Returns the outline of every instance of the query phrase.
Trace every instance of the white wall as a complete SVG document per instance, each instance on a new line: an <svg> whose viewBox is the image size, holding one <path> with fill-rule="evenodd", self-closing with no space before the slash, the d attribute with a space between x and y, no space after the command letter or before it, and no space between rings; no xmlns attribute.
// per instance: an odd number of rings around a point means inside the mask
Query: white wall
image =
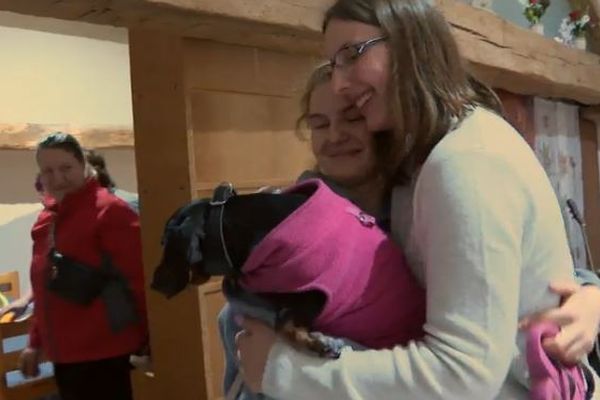
<svg viewBox="0 0 600 400"><path fill-rule="evenodd" d="M0 123L58 123L132 126L131 96L127 36L126 30L110 27L23 16L7 13L0 13L0 54L2 54L0 66ZM90 37L72 36L80 31ZM47 31L32 30L38 27Z"/></svg>
<svg viewBox="0 0 600 400"><path fill-rule="evenodd" d="M31 258L32 246L32 242L30 238L30 230L36 219L41 206L39 203L28 203L26 204L0 204L0 272L6 272L15 270L19 272L21 293L23 293L30 287L29 276L29 269Z"/></svg>

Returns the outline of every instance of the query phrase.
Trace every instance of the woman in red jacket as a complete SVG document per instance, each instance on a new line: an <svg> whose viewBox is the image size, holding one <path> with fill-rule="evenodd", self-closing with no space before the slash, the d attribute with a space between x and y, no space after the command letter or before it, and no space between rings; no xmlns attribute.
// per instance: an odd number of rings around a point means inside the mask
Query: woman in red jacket
<svg viewBox="0 0 600 400"><path fill-rule="evenodd" d="M35 305L29 345L22 353L20 362L21 370L26 376L35 376L42 351L54 364L56 380L62 400L130 400L131 396L129 355L142 347L146 340L147 330L145 312L144 287L139 221L135 212L124 202L99 184L86 165L83 150L75 138L65 133L54 133L39 143L36 156L42 182L48 194L44 201L44 207L32 229L33 253L31 268L31 280Z"/></svg>

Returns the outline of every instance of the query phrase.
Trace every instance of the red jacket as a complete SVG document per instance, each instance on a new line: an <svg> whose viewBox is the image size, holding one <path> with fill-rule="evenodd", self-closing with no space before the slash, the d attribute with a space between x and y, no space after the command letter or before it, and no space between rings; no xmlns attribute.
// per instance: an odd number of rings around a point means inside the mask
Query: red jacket
<svg viewBox="0 0 600 400"><path fill-rule="evenodd" d="M141 243L139 219L135 212L124 202L99 185L95 179L90 179L81 189L68 195L59 203L48 200L32 229L33 255L31 266L31 280L35 304L32 327L30 333L30 346L42 349L51 361L62 363L84 362L124 355L138 350L146 340L147 330ZM55 241L57 250L66 256L82 263L100 268L102 252L108 253L114 265L127 280L133 292L141 321L138 325L128 327L118 333L113 333L110 328L103 301L99 297L90 306L81 306L64 300L46 289L46 281L50 265L48 261L50 225L55 220Z"/></svg>

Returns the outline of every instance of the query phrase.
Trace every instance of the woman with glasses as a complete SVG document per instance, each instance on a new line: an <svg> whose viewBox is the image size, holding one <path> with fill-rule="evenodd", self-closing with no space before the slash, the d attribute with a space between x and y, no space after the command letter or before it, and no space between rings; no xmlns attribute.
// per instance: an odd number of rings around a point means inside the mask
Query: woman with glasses
<svg viewBox="0 0 600 400"><path fill-rule="evenodd" d="M359 109L374 137L378 164L392 196L392 234L404 248L411 268L427 290L427 317L424 337L405 346L376 351L344 351L338 360L325 360L293 349L268 329L255 321L246 320L237 339L240 367L250 390L280 399L530 399L528 384L537 385L538 375L528 375L525 341L528 333L519 329L518 319L559 306L559 295L547 289L551 281L572 280L572 261L559 205L545 172L522 137L501 116L501 105L492 92L469 76L447 22L428 0L338 0L327 12L324 25L326 55L331 59L333 90ZM584 390L587 398L593 396L596 377L589 373L581 383L582 374L570 376L566 384ZM572 361L585 356L588 349L580 344L567 350ZM591 307L590 326L596 335L598 322L597 310ZM561 365L548 361L548 376L561 373ZM598 290L592 287L588 298L598 305Z"/></svg>

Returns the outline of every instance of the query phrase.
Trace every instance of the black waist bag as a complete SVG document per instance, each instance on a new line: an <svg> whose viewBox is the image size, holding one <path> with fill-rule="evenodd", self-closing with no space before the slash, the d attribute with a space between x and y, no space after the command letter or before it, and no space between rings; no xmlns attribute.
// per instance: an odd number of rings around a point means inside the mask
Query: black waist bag
<svg viewBox="0 0 600 400"><path fill-rule="evenodd" d="M89 305L101 294L108 281L108 276L101 268L94 268L76 261L59 253L56 249L52 249L49 254L49 259L50 263L49 274L46 285L47 289L65 300L81 305Z"/></svg>

